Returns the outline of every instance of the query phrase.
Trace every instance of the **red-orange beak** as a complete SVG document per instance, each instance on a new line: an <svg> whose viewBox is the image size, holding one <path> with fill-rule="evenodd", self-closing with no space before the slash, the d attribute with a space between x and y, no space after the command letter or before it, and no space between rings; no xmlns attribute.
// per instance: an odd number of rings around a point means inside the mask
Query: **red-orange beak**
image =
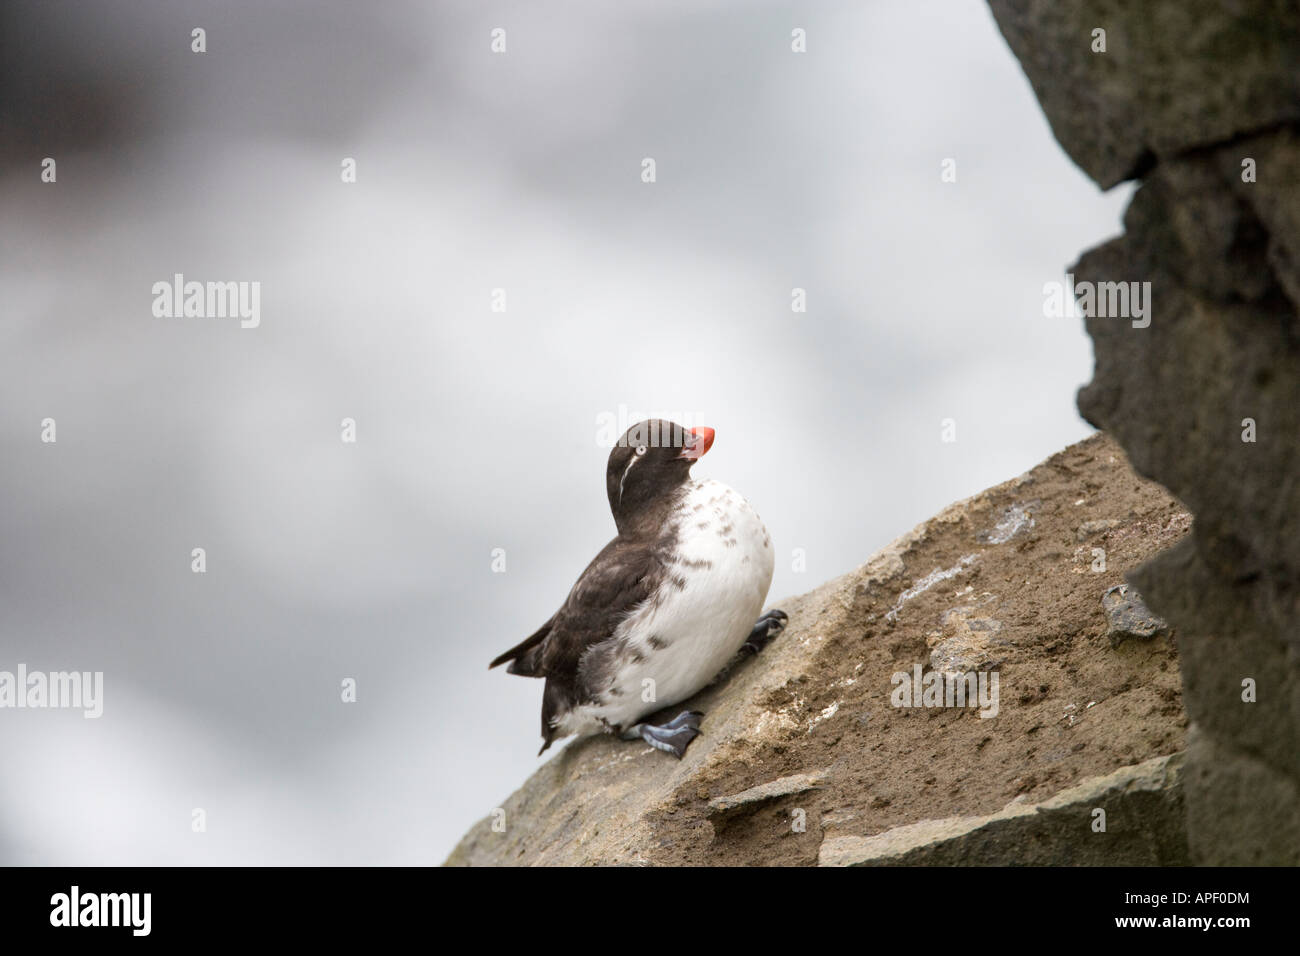
<svg viewBox="0 0 1300 956"><path fill-rule="evenodd" d="M684 459L697 460L703 456L712 446L715 436L715 429L702 426L688 430L688 438L679 457Z"/></svg>

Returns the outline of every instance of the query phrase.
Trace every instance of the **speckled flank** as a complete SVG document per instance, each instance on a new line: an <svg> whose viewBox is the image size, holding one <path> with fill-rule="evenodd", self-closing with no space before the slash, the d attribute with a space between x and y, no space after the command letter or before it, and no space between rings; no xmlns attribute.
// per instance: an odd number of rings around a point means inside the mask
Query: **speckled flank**
<svg viewBox="0 0 1300 956"><path fill-rule="evenodd" d="M657 590L621 624L613 639L589 649L580 668L592 696L560 717L555 726L563 733L591 733L628 727L647 714L684 699L706 685L742 646L761 611L773 573L774 555L767 529L745 499L717 481L703 481L688 485L663 538L673 543L662 552L666 574ZM653 700L644 700L645 688L653 686Z"/></svg>
<svg viewBox="0 0 1300 956"><path fill-rule="evenodd" d="M697 570L706 570L713 567L713 561L706 559L702 559L696 560L683 558L678 556L675 561L675 566Z"/></svg>

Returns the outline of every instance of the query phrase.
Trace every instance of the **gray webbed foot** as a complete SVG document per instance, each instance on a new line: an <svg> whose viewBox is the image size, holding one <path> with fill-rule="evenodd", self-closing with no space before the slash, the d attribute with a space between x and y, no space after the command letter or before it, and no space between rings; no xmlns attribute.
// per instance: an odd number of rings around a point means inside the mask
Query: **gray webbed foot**
<svg viewBox="0 0 1300 956"><path fill-rule="evenodd" d="M636 724L622 732L622 739L641 739L656 749L672 754L679 759L683 757L686 749L699 733L699 724L704 715L694 711L685 711L664 725Z"/></svg>
<svg viewBox="0 0 1300 956"><path fill-rule="evenodd" d="M756 654L762 650L773 638L783 631L788 621L788 616L782 611L778 609L773 609L761 616L755 624L749 637L741 649Z"/></svg>

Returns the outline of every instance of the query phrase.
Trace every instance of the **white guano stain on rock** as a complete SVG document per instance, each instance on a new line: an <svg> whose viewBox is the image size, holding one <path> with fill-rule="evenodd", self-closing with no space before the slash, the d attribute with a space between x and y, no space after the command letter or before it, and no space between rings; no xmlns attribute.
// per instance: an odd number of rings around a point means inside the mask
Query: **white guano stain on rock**
<svg viewBox="0 0 1300 956"><path fill-rule="evenodd" d="M1033 528L1035 523L1031 511L1041 503L1035 501L1023 504L1013 504L1004 511L993 528L980 534L978 538L981 542L995 545L1005 543L1023 532Z"/></svg>
<svg viewBox="0 0 1300 956"><path fill-rule="evenodd" d="M901 593L896 604L885 616L888 621L896 621L899 612L905 603L928 590L936 584L953 577L960 573L971 564L978 560L978 554L970 554L961 558L957 564L947 569L936 569L912 587Z"/></svg>
<svg viewBox="0 0 1300 956"><path fill-rule="evenodd" d="M808 731L809 733L820 723L831 718L837 713L841 703L837 701L833 703L821 711L821 713L814 717L809 722Z"/></svg>

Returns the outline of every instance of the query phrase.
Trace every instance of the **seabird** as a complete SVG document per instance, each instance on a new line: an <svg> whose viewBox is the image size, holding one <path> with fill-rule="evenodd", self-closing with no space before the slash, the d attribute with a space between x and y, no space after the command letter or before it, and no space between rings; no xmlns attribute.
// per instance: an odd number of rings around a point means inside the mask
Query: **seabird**
<svg viewBox="0 0 1300 956"><path fill-rule="evenodd" d="M620 438L609 455L606 476L607 495L618 533L582 573L559 610L531 636L490 663L491 668L510 661L509 673L545 679L541 724L544 752L557 737L605 732L644 742L680 758L699 731L701 713L688 710L658 727L640 719L686 699L710 683L740 650L756 652L784 628L787 616L777 609L759 617L771 582L775 553L763 522L743 497L719 481L692 479L690 469L712 446L716 432L707 426L688 429L671 422L650 419L633 426Z"/></svg>

